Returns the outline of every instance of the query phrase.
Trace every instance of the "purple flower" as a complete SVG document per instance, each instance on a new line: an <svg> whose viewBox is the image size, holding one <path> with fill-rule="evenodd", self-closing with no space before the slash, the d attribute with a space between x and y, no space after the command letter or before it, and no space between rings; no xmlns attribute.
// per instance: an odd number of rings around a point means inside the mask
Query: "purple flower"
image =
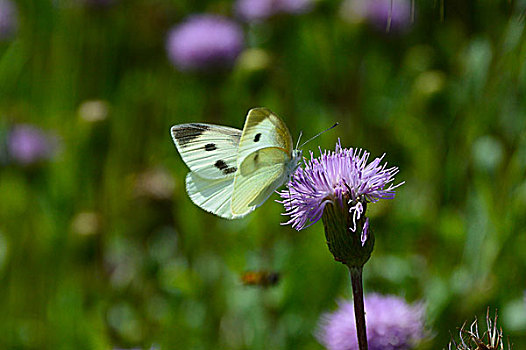
<svg viewBox="0 0 526 350"><path fill-rule="evenodd" d="M374 203L381 199L393 199L395 195L395 189L404 183L393 185L394 175L398 173L398 167L387 168L387 163L381 164L383 157L377 158L367 165L369 153L361 149L343 149L339 140L334 152L325 151L316 159L311 151L311 160L304 160L305 168L299 167L292 176L285 190L279 193L286 210L285 215L290 216L290 220L285 223L293 226L297 231L314 224L322 217L325 206L329 203L343 205L343 201L348 204L352 222L351 231L355 231L357 227L357 221L361 219L367 202ZM366 237L369 223L367 221L362 234L362 244Z"/></svg>
<svg viewBox="0 0 526 350"><path fill-rule="evenodd" d="M166 47L169 58L174 65L181 70L199 70L211 68L227 68L232 66L243 49L243 32L240 26L234 22L223 17L212 15L196 15L189 18L181 24L177 26L169 32Z"/></svg>
<svg viewBox="0 0 526 350"><path fill-rule="evenodd" d="M15 33L17 29L18 25L17 10L15 6L11 1L7 0L0 0L0 41L10 39Z"/></svg>
<svg viewBox="0 0 526 350"><path fill-rule="evenodd" d="M365 297L365 306L367 326L367 337L370 350L403 350L412 348L427 335L424 329L424 307L419 303L410 306L401 298L393 296L384 296L377 294L371 294ZM324 314L321 318L316 336L320 342L329 350L359 350L355 325L354 308L351 302L341 301L339 305L339 309L332 313Z"/></svg>
<svg viewBox="0 0 526 350"><path fill-rule="evenodd" d="M386 29L399 31L407 28L411 22L411 4L410 0L347 0L343 5L343 16L353 21L358 21L365 20L384 32ZM391 21L388 29L389 19Z"/></svg>
<svg viewBox="0 0 526 350"><path fill-rule="evenodd" d="M8 153L10 158L23 165L27 165L46 159L51 158L55 153L57 149L57 140L56 136L47 133L36 127L29 125L21 124L14 127L9 134L7 147Z"/></svg>
<svg viewBox="0 0 526 350"><path fill-rule="evenodd" d="M238 0L235 5L235 12L245 21L261 21L278 14L282 14L286 13L291 14L299 14L307 12L312 6L312 0Z"/></svg>

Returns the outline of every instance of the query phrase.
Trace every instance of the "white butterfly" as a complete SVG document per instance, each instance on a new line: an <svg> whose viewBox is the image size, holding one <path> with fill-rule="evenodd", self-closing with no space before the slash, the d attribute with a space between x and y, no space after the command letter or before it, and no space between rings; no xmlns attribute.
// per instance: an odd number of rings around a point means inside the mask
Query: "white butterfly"
<svg viewBox="0 0 526 350"><path fill-rule="evenodd" d="M292 137L287 127L281 119L267 108L254 108L249 111L242 131L234 128L209 124L195 123L175 125L171 129L173 140L183 160L191 170L186 176L186 187L188 195L195 204L207 211L224 218L231 219L243 217L264 203L273 192L287 181L298 165L302 155L301 150L293 149Z"/></svg>

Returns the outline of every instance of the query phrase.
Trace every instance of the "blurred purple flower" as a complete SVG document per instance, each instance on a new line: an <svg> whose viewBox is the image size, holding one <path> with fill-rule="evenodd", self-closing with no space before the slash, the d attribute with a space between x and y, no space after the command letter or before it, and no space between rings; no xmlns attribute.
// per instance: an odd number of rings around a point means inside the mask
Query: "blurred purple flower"
<svg viewBox="0 0 526 350"><path fill-rule="evenodd" d="M18 21L17 10L15 6L11 1L7 0L0 0L0 41L10 39L15 33L17 29L18 25Z"/></svg>
<svg viewBox="0 0 526 350"><path fill-rule="evenodd" d="M169 58L176 67L182 70L200 70L210 68L227 68L232 66L242 50L244 45L243 32L240 26L234 22L224 17L212 15L194 15L174 28L169 32L166 47Z"/></svg>
<svg viewBox="0 0 526 350"><path fill-rule="evenodd" d="M368 202L374 203L381 199L393 199L395 195L395 189L403 184L403 182L393 186L394 176L399 172L397 167L386 168L387 164L379 165L384 157L376 158L368 165L369 153L360 149L343 149L339 140L334 152L324 151L319 158L315 158L311 151L311 160L304 160L305 168L298 167L284 190L279 193L286 210L285 215L290 216L290 220L284 224L291 224L296 230L300 230L313 224L321 218L326 204L331 203L337 203L343 206L343 200L349 204L354 226L350 228L354 233L357 222L365 212L364 204ZM367 235L368 221L366 228L362 234Z"/></svg>
<svg viewBox="0 0 526 350"><path fill-rule="evenodd" d="M401 298L393 296L384 296L377 294L371 294L365 297L365 306L367 326L367 337L370 350L402 350L411 349L427 335L424 327L424 307L419 303L410 306ZM341 301L339 305L339 309L332 313L324 314L321 318L316 336L320 342L329 350L359 350L358 346L355 323L354 308L352 302Z"/></svg>
<svg viewBox="0 0 526 350"><path fill-rule="evenodd" d="M411 7L412 5L410 0L346 0L343 5L342 12L344 17L352 21L359 21L366 20L380 30L384 31L387 29L395 31L400 31L408 28L411 23ZM388 29L388 24L389 18L391 22Z"/></svg>
<svg viewBox="0 0 526 350"><path fill-rule="evenodd" d="M242 20L247 21L261 21L275 15L284 13L291 14L299 14L304 13L311 9L312 5L312 0L237 0L235 7L235 11Z"/></svg>
<svg viewBox="0 0 526 350"><path fill-rule="evenodd" d="M23 165L28 165L43 160L51 158L56 152L58 144L57 136L47 133L40 129L31 125L21 124L14 127L9 133L8 138L7 150L10 158Z"/></svg>

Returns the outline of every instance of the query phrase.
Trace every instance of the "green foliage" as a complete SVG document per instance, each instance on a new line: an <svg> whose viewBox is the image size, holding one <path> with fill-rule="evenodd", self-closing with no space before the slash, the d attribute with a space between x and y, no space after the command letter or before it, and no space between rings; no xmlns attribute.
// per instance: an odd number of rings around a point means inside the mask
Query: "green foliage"
<svg viewBox="0 0 526 350"><path fill-rule="evenodd" d="M179 73L167 60L164 46L167 30L192 12L212 12L232 15L231 3L219 0L202 2L157 0L116 1L109 7L91 8L71 2L19 0L19 29L13 40L0 43L0 136L4 139L10 125L30 123L59 134L61 150L54 159L28 167L4 161L0 171L0 347L7 349L99 349L158 346L163 349L322 349L313 336L320 313L335 308L337 298L351 298L348 269L334 261L327 248L321 223L299 233L281 224L283 207L271 200L244 220L226 221L205 213L190 202L183 187L186 169L170 139L169 128L174 124L199 121L223 124L241 128L247 109L261 105L272 109L286 121L292 133L310 136L338 121L340 126L307 145L317 155L317 145L332 149L339 136L344 147L361 147L401 168L396 180L405 182L395 200L368 206L377 246L364 268L365 292L391 293L426 302L428 323L434 337L421 348L441 349L464 321L483 316L488 306L499 309L500 325L518 350L526 347L526 303L524 299L526 262L526 33L519 1L416 1L416 20L407 32L381 32L364 23L346 23L339 15L339 2L319 0L310 13L277 17L258 24L244 25L248 46L230 73ZM243 286L238 277L244 270L278 270L282 277L279 285L265 290ZM81 117L83 103L97 99L106 117L94 122Z"/></svg>

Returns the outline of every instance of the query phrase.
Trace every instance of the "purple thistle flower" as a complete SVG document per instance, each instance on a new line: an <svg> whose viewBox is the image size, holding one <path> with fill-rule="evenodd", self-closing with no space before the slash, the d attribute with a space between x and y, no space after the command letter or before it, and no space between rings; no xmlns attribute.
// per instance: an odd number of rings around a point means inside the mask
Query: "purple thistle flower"
<svg viewBox="0 0 526 350"><path fill-rule="evenodd" d="M0 41L6 40L11 38L15 33L18 27L18 23L17 10L15 6L11 1L7 0L0 0Z"/></svg>
<svg viewBox="0 0 526 350"><path fill-rule="evenodd" d="M402 350L411 349L427 335L424 329L424 309L421 303L409 305L401 298L393 296L384 296L374 293L365 297L365 306L367 325L367 335L369 350ZM332 313L324 314L321 318L316 336L320 342L329 350L359 350L355 325L354 307L351 302L341 301L339 305L339 309Z"/></svg>
<svg viewBox="0 0 526 350"><path fill-rule="evenodd" d="M243 49L243 32L240 26L234 22L224 17L212 15L196 15L189 18L185 21L171 30L168 35L166 46L169 58L174 65L181 70L199 70L211 68L228 68L232 66Z"/></svg>
<svg viewBox="0 0 526 350"><path fill-rule="evenodd" d="M55 153L57 149L58 143L57 137L31 125L21 124L14 127L10 132L8 136L7 149L10 158L23 165L28 165L43 160L51 158Z"/></svg>
<svg viewBox="0 0 526 350"><path fill-rule="evenodd" d="M279 193L286 210L284 214L290 216L290 220L284 224L291 224L297 231L316 223L322 216L327 203L338 204L343 207L345 201L348 205L352 220L351 231L355 232L357 228L357 222L364 216L366 202L374 203L381 199L393 199L395 195L395 189L404 183L393 185L394 176L399 172L397 167L388 168L386 163L382 164L383 156L375 159L368 165L369 153L361 149L344 149L338 140L335 151L331 152L325 151L316 159L311 151L311 160L304 160L305 168L299 167L292 176L285 190ZM362 240L367 237L368 220L362 233Z"/></svg>
<svg viewBox="0 0 526 350"><path fill-rule="evenodd" d="M312 0L238 0L235 5L235 11L241 19L248 22L253 21L261 21L278 14L299 14L304 13L311 9L312 5Z"/></svg>
<svg viewBox="0 0 526 350"><path fill-rule="evenodd" d="M366 20L381 31L385 31L388 27L388 22L390 18L390 22L389 30L401 31L407 28L411 23L411 9L412 3L408 0L347 0L343 5L343 16L353 21L357 21Z"/></svg>
<svg viewBox="0 0 526 350"><path fill-rule="evenodd" d="M391 20L390 29L405 29L410 23L411 5L408 0L374 0L372 1L368 0L367 13L368 17L372 24L383 30L387 27L389 19Z"/></svg>

